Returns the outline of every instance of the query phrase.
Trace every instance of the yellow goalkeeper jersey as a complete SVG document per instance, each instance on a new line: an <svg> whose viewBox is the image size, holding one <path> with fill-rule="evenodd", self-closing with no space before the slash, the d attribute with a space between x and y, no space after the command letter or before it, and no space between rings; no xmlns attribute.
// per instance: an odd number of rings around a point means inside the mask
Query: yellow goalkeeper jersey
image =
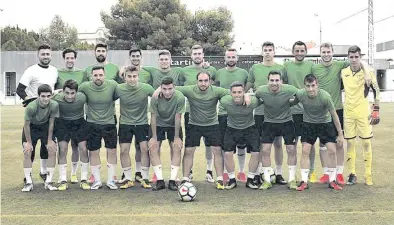
<svg viewBox="0 0 394 225"><path fill-rule="evenodd" d="M372 83L370 88L365 85L365 78L363 69L357 72L353 72L350 67L342 69L341 74L345 94L344 111L344 117L349 118L367 118L370 114L370 108L368 98L368 94L371 87L373 92L376 99L380 100L380 91L377 82L376 75L371 71Z"/></svg>

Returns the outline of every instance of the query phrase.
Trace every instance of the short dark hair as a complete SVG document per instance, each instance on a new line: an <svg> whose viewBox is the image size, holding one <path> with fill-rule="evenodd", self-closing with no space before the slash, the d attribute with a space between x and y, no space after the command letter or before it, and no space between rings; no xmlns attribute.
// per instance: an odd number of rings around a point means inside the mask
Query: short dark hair
<svg viewBox="0 0 394 225"><path fill-rule="evenodd" d="M270 42L271 41L267 41L263 43L262 48L263 50L264 47L268 47L271 46L275 49L274 43Z"/></svg>
<svg viewBox="0 0 394 225"><path fill-rule="evenodd" d="M348 54L351 53L357 53L358 52L361 56L361 50L359 46L355 45L351 46L350 46L348 50Z"/></svg>
<svg viewBox="0 0 394 225"><path fill-rule="evenodd" d="M52 88L47 84L43 84L39 86L38 89L38 95L39 97L41 93L46 92L50 92L52 95Z"/></svg>
<svg viewBox="0 0 394 225"><path fill-rule="evenodd" d="M312 83L312 82L316 81L317 84L318 82L318 81L316 76L312 74L309 74L305 76L304 80L304 84L308 82L308 83Z"/></svg>
<svg viewBox="0 0 394 225"><path fill-rule="evenodd" d="M171 56L171 53L167 50L163 50L159 52L159 56L163 55L167 55Z"/></svg>
<svg viewBox="0 0 394 225"><path fill-rule="evenodd" d="M39 45L37 49L39 51L43 49L47 49L51 50L51 46L48 44L44 43L44 44Z"/></svg>
<svg viewBox="0 0 394 225"><path fill-rule="evenodd" d="M280 71L276 70L271 70L268 75L268 80L269 80L271 75L279 75L280 76L280 80L282 80L282 73Z"/></svg>
<svg viewBox="0 0 394 225"><path fill-rule="evenodd" d="M96 70L101 70L105 71L104 66L95 66L92 68L92 72Z"/></svg>
<svg viewBox="0 0 394 225"><path fill-rule="evenodd" d="M305 51L307 51L307 47L305 43L301 41L297 41L293 44L292 48L292 52L294 52L295 46L298 45L303 45L305 47Z"/></svg>
<svg viewBox="0 0 394 225"><path fill-rule="evenodd" d="M65 55L68 53L74 53L74 57L77 58L77 52L75 50L67 48L68 49L66 49L62 52L62 56L64 60L65 59Z"/></svg>
<svg viewBox="0 0 394 225"><path fill-rule="evenodd" d="M230 92L232 89L232 88L236 87L240 87L244 88L244 84L238 81L233 81L235 82L231 83L230 88Z"/></svg>
<svg viewBox="0 0 394 225"><path fill-rule="evenodd" d="M135 66L127 66L125 69L124 74L126 74L128 72L138 72L138 68Z"/></svg>
<svg viewBox="0 0 394 225"><path fill-rule="evenodd" d="M170 76L166 76L162 78L161 85L166 85L173 84L173 78Z"/></svg>
<svg viewBox="0 0 394 225"><path fill-rule="evenodd" d="M234 48L230 48L225 51L236 52L238 51Z"/></svg>
<svg viewBox="0 0 394 225"><path fill-rule="evenodd" d="M130 57L132 53L135 52L139 52L142 57L142 53L140 49L136 48L133 48L129 50L129 55Z"/></svg>
<svg viewBox="0 0 394 225"><path fill-rule="evenodd" d="M96 44L94 49L96 52L97 48L102 47L100 48L105 48L107 50L108 49L108 45L104 43L100 43Z"/></svg>
<svg viewBox="0 0 394 225"><path fill-rule="evenodd" d="M65 82L63 86L63 90L66 90L64 89L68 88L72 90L78 91L78 83L74 80L70 79L66 81Z"/></svg>
<svg viewBox="0 0 394 225"><path fill-rule="evenodd" d="M204 74L208 75L209 79L211 79L211 74L207 71L201 71L197 73L196 79L198 80L199 75Z"/></svg>

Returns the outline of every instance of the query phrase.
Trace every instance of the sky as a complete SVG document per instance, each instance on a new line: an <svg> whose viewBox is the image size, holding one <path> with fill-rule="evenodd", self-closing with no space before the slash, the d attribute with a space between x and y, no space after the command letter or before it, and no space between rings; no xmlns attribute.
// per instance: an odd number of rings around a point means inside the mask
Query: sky
<svg viewBox="0 0 394 225"><path fill-rule="evenodd" d="M205 0L180 0L193 12L199 9L208 9L220 6L225 6L232 12L235 25L233 32L235 36L235 46L258 46L265 41L272 41L278 46L290 47L296 40L319 42L320 30L320 22L322 29L322 41L340 45L356 44L366 48L368 41L368 17L367 10L338 24L336 22L368 7L368 0L285 0ZM32 29L36 31L43 27L47 27L55 14L59 14L67 23L76 27L79 32L94 32L98 27L103 26L100 17L100 10L109 11L112 4L116 4L117 0L38 0L34 1L26 0L5 0L0 2L0 9L4 9L0 14L0 27L17 24L22 28ZM394 40L394 17L385 21L375 24L375 43ZM374 0L374 21L394 15L394 1L384 0Z"/></svg>

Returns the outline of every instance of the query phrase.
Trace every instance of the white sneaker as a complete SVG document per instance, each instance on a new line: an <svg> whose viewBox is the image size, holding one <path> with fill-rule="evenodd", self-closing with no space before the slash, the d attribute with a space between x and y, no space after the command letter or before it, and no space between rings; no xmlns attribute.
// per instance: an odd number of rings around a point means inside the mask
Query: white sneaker
<svg viewBox="0 0 394 225"><path fill-rule="evenodd" d="M111 182L107 182L106 185L109 189L113 190L117 190L118 188L118 187L115 183L114 181L109 181Z"/></svg>
<svg viewBox="0 0 394 225"><path fill-rule="evenodd" d="M58 190L58 188L54 186L52 182L50 183L45 183L44 189L45 188L47 190L54 191Z"/></svg>
<svg viewBox="0 0 394 225"><path fill-rule="evenodd" d="M90 189L93 190L97 190L102 187L102 182L100 181L96 182L95 182L91 185Z"/></svg>
<svg viewBox="0 0 394 225"><path fill-rule="evenodd" d="M27 183L24 185L24 189L23 187L22 192L29 192L33 190L33 184L31 183Z"/></svg>
<svg viewBox="0 0 394 225"><path fill-rule="evenodd" d="M190 182L193 178L193 173L190 173L189 176L189 177Z"/></svg>
<svg viewBox="0 0 394 225"><path fill-rule="evenodd" d="M211 175L212 174L206 173L206 181L210 183L214 183L215 181Z"/></svg>

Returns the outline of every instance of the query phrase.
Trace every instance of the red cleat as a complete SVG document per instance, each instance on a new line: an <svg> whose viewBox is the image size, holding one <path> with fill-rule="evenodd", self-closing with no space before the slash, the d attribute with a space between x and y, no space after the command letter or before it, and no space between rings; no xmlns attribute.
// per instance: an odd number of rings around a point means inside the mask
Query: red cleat
<svg viewBox="0 0 394 225"><path fill-rule="evenodd" d="M322 175L318 182L318 183L323 184L328 184L329 182L329 175L327 174L323 174L325 175Z"/></svg>
<svg viewBox="0 0 394 225"><path fill-rule="evenodd" d="M89 183L93 184L95 181L94 175L92 173L89 179Z"/></svg>
<svg viewBox="0 0 394 225"><path fill-rule="evenodd" d="M247 177L245 173L243 172L241 172L237 174L237 178L240 182L245 183L246 183L247 179Z"/></svg>
<svg viewBox="0 0 394 225"><path fill-rule="evenodd" d="M223 173L223 180L226 184L227 183L229 182L229 178L228 173Z"/></svg>
<svg viewBox="0 0 394 225"><path fill-rule="evenodd" d="M304 191L305 189L309 189L309 187L307 183L303 181L301 181L300 185L295 189L298 191Z"/></svg>
<svg viewBox="0 0 394 225"><path fill-rule="evenodd" d="M336 181L332 181L329 185L328 187L335 190L342 190L342 186L341 188Z"/></svg>
<svg viewBox="0 0 394 225"><path fill-rule="evenodd" d="M344 174L337 174L337 179L336 179L338 184L341 185L345 185L345 181L343 175Z"/></svg>
<svg viewBox="0 0 394 225"><path fill-rule="evenodd" d="M154 173L151 180L149 181L152 183L156 183L157 182L157 178L155 173Z"/></svg>

